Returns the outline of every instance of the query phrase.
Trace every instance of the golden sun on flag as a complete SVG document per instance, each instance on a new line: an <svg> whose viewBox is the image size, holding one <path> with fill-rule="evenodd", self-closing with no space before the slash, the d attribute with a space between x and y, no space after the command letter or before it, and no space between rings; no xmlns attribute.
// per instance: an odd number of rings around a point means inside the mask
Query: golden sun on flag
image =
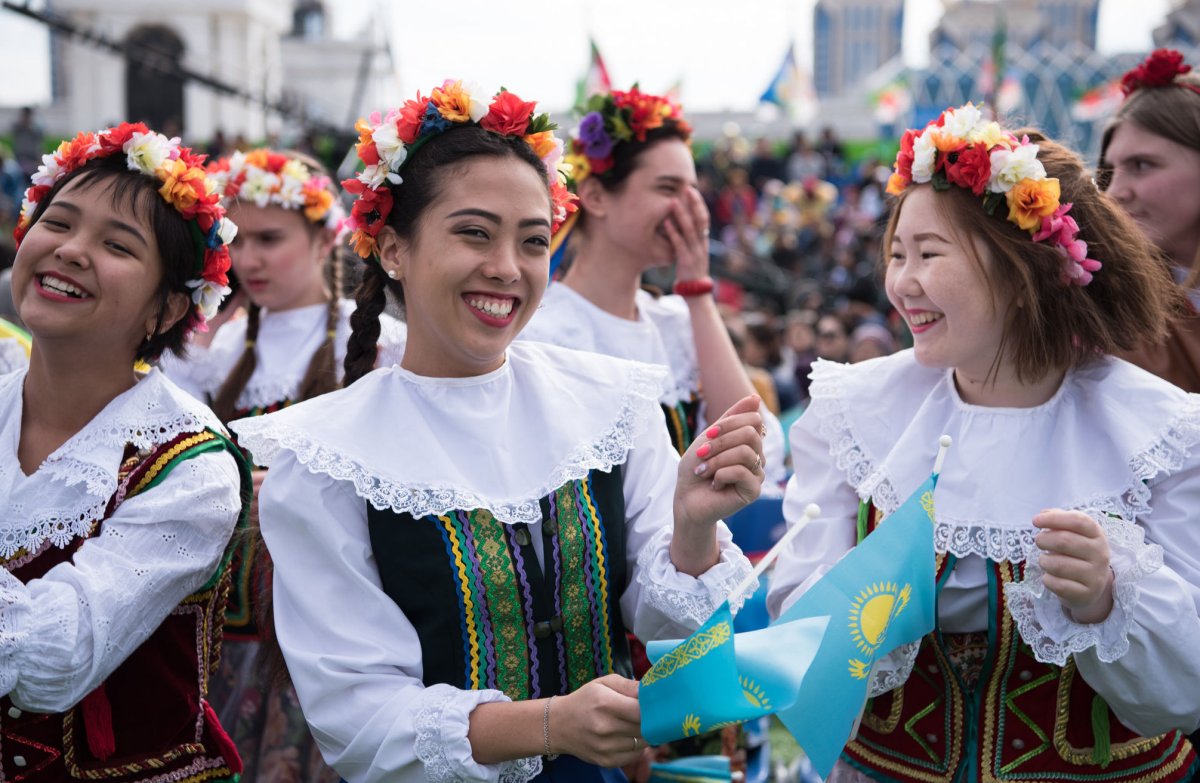
<svg viewBox="0 0 1200 783"><path fill-rule="evenodd" d="M873 656L885 639L887 628L895 616L904 610L911 594L911 585L905 584L902 589L894 582L879 582L864 588L854 600L850 608L849 627L852 639L862 653L867 656Z"/></svg>

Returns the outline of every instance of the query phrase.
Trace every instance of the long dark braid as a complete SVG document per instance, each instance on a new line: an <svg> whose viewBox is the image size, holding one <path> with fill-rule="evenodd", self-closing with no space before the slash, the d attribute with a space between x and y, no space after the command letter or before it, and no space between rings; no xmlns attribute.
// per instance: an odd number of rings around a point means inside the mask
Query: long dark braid
<svg viewBox="0 0 1200 783"><path fill-rule="evenodd" d="M337 328L340 318L341 264L334 249L326 263L326 282L330 291L330 297L327 304L326 331L325 339L314 353L298 390L298 401L309 399L334 390L338 388L335 361L335 347Z"/></svg>
<svg viewBox="0 0 1200 783"><path fill-rule="evenodd" d="M378 341L381 331L380 316L386 307L387 301L386 291L390 281L379 263L371 261L365 264L362 279L355 292L356 308L350 319L352 329L344 362L344 385L349 386L374 368L378 353Z"/></svg>
<svg viewBox="0 0 1200 783"><path fill-rule="evenodd" d="M259 305L251 303L248 310L244 351L217 393L211 405L213 412L224 422L229 422L236 414L236 402L256 369L257 363L256 343L261 319L261 309Z"/></svg>

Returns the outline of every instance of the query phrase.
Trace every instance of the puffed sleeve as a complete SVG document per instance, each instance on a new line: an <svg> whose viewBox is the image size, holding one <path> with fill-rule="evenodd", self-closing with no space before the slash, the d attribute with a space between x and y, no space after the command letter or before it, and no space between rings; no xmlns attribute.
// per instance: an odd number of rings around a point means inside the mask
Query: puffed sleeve
<svg viewBox="0 0 1200 783"><path fill-rule="evenodd" d="M1200 723L1200 612L1200 528L1196 517L1200 504L1200 453L1188 456L1182 470L1150 484L1150 512L1139 519L1139 526L1115 518L1102 522L1108 535L1115 577L1113 613L1100 624L1083 626L1070 620L1063 627L1067 633L1092 632L1087 637L1092 643L1073 654L1078 670L1091 687L1105 699L1123 724L1144 736L1156 736L1173 728L1193 732ZM1057 616L1067 617L1060 604Z"/></svg>
<svg viewBox="0 0 1200 783"><path fill-rule="evenodd" d="M752 571L751 565L732 540L732 535L723 522L716 524L721 559L700 577L679 573L671 561L669 552L674 518L674 495L679 457L672 445L659 410L657 419L647 426L630 451L624 469L624 493L627 515L627 557L633 567L633 577L621 598L622 614L637 637L644 641L687 636L709 618L713 611L728 597L735 612L746 596L730 596L730 591Z"/></svg>
<svg viewBox="0 0 1200 783"><path fill-rule="evenodd" d="M395 602L383 591L368 532L365 501L355 494L353 483L310 472L288 451L275 458L262 488L259 503L261 529L274 563L273 599L276 633L308 724L328 763L346 779L366 783L374 781L503 781L517 783L533 778L542 768L538 757L485 766L475 762L467 735L470 713L478 704L510 700L496 690L467 691L444 685L424 687L420 644L416 631Z"/></svg>
<svg viewBox="0 0 1200 783"><path fill-rule="evenodd" d="M113 672L150 635L182 600L205 584L215 574L240 513L240 480L234 457L225 452L200 454L176 466L160 484L123 502L104 524L100 534L84 542L70 561L55 566L42 577L24 583L0 568L0 694L9 695L20 708L38 712L60 712L71 708Z"/></svg>

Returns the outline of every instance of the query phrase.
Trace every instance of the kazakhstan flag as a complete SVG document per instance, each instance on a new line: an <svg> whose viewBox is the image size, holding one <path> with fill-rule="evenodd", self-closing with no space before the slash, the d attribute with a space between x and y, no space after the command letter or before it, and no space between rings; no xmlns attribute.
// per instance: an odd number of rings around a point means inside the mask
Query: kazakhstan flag
<svg viewBox="0 0 1200 783"><path fill-rule="evenodd" d="M684 641L650 642L647 652L654 665L639 683L642 735L652 744L661 744L774 713L793 702L829 623L829 617L812 617L751 632L734 634L731 611L726 600L703 626Z"/></svg>
<svg viewBox="0 0 1200 783"><path fill-rule="evenodd" d="M934 474L903 504L780 616L777 625L812 617L830 616L829 625L808 673L802 680L796 700L777 714L824 778L828 776L847 742L866 701L872 665L899 646L918 641L935 627L936 568L933 537L934 521L933 493L938 476Z"/></svg>
<svg viewBox="0 0 1200 783"><path fill-rule="evenodd" d="M933 629L935 616L935 571L932 521L935 474L870 535L851 551L767 629L735 634L727 600L696 632L682 642L651 642L647 651L654 665L639 683L642 734L651 744L659 744L776 712L825 778L842 750L863 707L872 665L897 647L915 641Z"/></svg>

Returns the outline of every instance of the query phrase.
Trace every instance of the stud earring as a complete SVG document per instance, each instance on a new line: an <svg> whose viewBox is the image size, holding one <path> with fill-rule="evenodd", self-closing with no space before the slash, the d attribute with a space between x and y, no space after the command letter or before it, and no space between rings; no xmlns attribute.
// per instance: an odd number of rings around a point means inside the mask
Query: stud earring
<svg viewBox="0 0 1200 783"><path fill-rule="evenodd" d="M387 270L386 275L391 279L396 279L397 275L396 271L394 270Z"/></svg>

